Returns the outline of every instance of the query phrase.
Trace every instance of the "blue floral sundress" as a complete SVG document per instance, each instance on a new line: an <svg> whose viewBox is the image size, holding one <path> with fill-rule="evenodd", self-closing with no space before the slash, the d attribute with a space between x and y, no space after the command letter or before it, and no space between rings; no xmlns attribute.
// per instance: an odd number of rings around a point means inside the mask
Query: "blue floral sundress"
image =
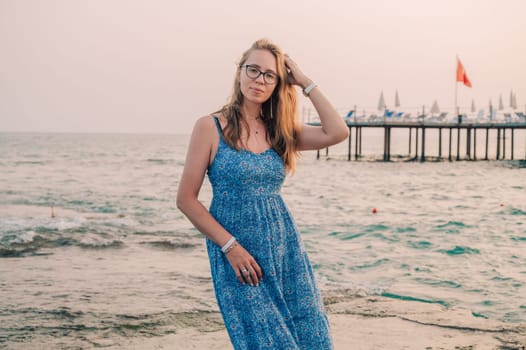
<svg viewBox="0 0 526 350"><path fill-rule="evenodd" d="M263 271L263 276L259 286L242 285L237 279L229 262L216 244L207 239L207 247L216 297L231 341L235 350L282 349L322 350L332 348L328 319L318 290L316 286L312 268L295 224L280 194L281 186L285 178L285 166L280 156L271 148L261 153L255 153L245 150L236 151L224 142L219 120L214 116L220 139L217 154L208 169L208 175L214 193L209 212L226 230L230 232L255 259Z"/></svg>

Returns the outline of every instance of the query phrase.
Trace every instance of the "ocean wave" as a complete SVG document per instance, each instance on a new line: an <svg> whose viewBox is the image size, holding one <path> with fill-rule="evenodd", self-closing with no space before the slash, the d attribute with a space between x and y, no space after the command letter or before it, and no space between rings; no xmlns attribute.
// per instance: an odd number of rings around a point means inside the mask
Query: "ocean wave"
<svg viewBox="0 0 526 350"><path fill-rule="evenodd" d="M72 245L74 240L64 237L59 237L54 239L50 238L47 238L37 234L28 235L28 239L24 241L3 242L0 246L0 257L20 257L38 255L49 254L51 253L43 253L38 251L41 249Z"/></svg>
<svg viewBox="0 0 526 350"><path fill-rule="evenodd" d="M363 264L354 266L350 269L355 270L368 269L372 268L377 267L386 263L390 262L391 260L387 258L382 258L370 263Z"/></svg>
<svg viewBox="0 0 526 350"><path fill-rule="evenodd" d="M474 316L472 317L482 318L487 319L485 320L489 319L489 317L479 312L472 311L471 314Z"/></svg>
<svg viewBox="0 0 526 350"><path fill-rule="evenodd" d="M440 229L451 227L461 227L459 228L467 227L466 224L460 221L448 221L448 222L444 224L436 225L435 228Z"/></svg>
<svg viewBox="0 0 526 350"><path fill-rule="evenodd" d="M135 235L139 235L150 236L148 235L157 236L172 236L174 235L174 231L164 230L160 230L156 231L134 231L133 234Z"/></svg>
<svg viewBox="0 0 526 350"><path fill-rule="evenodd" d="M119 240L112 240L110 241L94 241L86 242L80 241L75 244L78 246L84 249L105 249L120 248L124 247L125 243Z"/></svg>
<svg viewBox="0 0 526 350"><path fill-rule="evenodd" d="M361 237L366 234L365 232L361 232L359 233L351 234L347 234L339 238L342 240L350 240Z"/></svg>
<svg viewBox="0 0 526 350"><path fill-rule="evenodd" d="M416 241L418 242L412 241L408 241L406 245L411 248L418 249L427 249L432 247L433 245L434 244L428 241Z"/></svg>
<svg viewBox="0 0 526 350"><path fill-rule="evenodd" d="M32 348L37 344L48 344L51 348L55 348L52 344L65 348L86 348L116 346L122 345L130 337L152 337L169 335L182 328L194 328L201 332L210 332L225 329L220 313L216 311L209 311L197 310L190 312L173 312L169 311L156 313L122 314L75 310L67 307L61 307L54 309L26 308L22 309L6 309L2 311L3 319L0 329L2 336L1 341L8 346L20 343L21 338L28 348Z"/></svg>
<svg viewBox="0 0 526 350"><path fill-rule="evenodd" d="M358 232L352 232L354 233L335 231L331 232L327 235L337 237L341 240L347 241L348 240L352 240L366 235L370 235L372 237L378 238L385 241L394 242L399 240L396 238L389 237L377 231L385 231L390 229L390 227L382 224L374 224L372 225L368 225L364 227Z"/></svg>
<svg viewBox="0 0 526 350"><path fill-rule="evenodd" d="M428 285L435 287L445 287L450 288L457 289L462 287L462 285L456 282L447 280L439 280L431 278L415 278L416 282Z"/></svg>
<svg viewBox="0 0 526 350"><path fill-rule="evenodd" d="M473 254L479 254L480 252L478 249L474 248L459 246L455 246L454 248L450 249L442 249L438 250L438 252L447 254L448 255L452 255Z"/></svg>
<svg viewBox="0 0 526 350"><path fill-rule="evenodd" d="M186 249L188 249L194 248L198 245L186 242L161 241L142 241L144 242L140 242L140 244L151 246L151 247L164 250Z"/></svg>
<svg viewBox="0 0 526 350"><path fill-rule="evenodd" d="M357 298L362 298L368 296L381 294L384 290L373 289L362 287L356 287L350 288L341 288L325 290L322 291L324 305L328 306L333 304L347 302L353 300Z"/></svg>
<svg viewBox="0 0 526 350"><path fill-rule="evenodd" d="M47 252L38 252L37 249L29 247L24 249L14 249L0 247L0 258L15 258L31 256L44 255L50 255L53 253Z"/></svg>
<svg viewBox="0 0 526 350"><path fill-rule="evenodd" d="M122 214L116 216L90 212L89 214L55 206L54 212L49 206L8 205L1 208L0 216L4 216L0 229L0 257L20 257L44 254L51 254L48 252L44 253L40 250L68 246L75 246L85 249L97 249L120 248L125 245L120 239L130 231L129 227L136 222ZM56 217L50 217L55 212Z"/></svg>
<svg viewBox="0 0 526 350"><path fill-rule="evenodd" d="M373 233L371 236L387 242L394 243L399 242L400 240L399 238L395 236L393 237L388 236L381 233Z"/></svg>
<svg viewBox="0 0 526 350"><path fill-rule="evenodd" d="M98 236L91 235L87 237L83 237L79 240L70 236L65 236L57 235L45 237L36 233L28 234L26 240L21 240L13 241L8 243L4 242L0 245L0 258L24 257L38 255L48 255L52 252L42 252L43 249L50 249L69 246L76 246L85 249L102 249L121 248L124 246L124 242L114 239L103 239Z"/></svg>
<svg viewBox="0 0 526 350"><path fill-rule="evenodd" d="M459 221L447 221L449 222L443 224L435 225L433 229L436 231L445 233L450 234L460 234L462 229L471 227L463 222Z"/></svg>
<svg viewBox="0 0 526 350"><path fill-rule="evenodd" d="M109 206L92 206L90 209L95 212L97 213L101 213L108 214L117 213L117 209Z"/></svg>
<svg viewBox="0 0 526 350"><path fill-rule="evenodd" d="M397 227L395 231L397 232L395 233L401 233L412 232L416 232L416 228L408 226L409 227Z"/></svg>
<svg viewBox="0 0 526 350"><path fill-rule="evenodd" d="M427 299L405 295L398 294L386 292L384 292L379 295L381 296L394 299L408 301L423 302L421 303L438 304L446 307L450 306L448 305L450 304L443 300L437 299Z"/></svg>
<svg viewBox="0 0 526 350"><path fill-rule="evenodd" d="M510 214L513 215L526 215L526 211L524 210L520 210L522 209L512 207L511 209L510 207Z"/></svg>
<svg viewBox="0 0 526 350"><path fill-rule="evenodd" d="M17 166L24 165L45 165L49 163L48 161L15 161L13 165Z"/></svg>
<svg viewBox="0 0 526 350"><path fill-rule="evenodd" d="M32 217L22 218L18 217L12 218L3 218L0 228L0 242L4 241L6 236L16 236L23 240L24 233L33 231L39 233L45 233L61 231L71 229L79 228L85 223L86 219L80 216L78 217L57 218L43 217Z"/></svg>
<svg viewBox="0 0 526 350"><path fill-rule="evenodd" d="M165 159L153 158L149 158L145 160L150 163L161 164L170 164L174 162L174 159Z"/></svg>
<svg viewBox="0 0 526 350"><path fill-rule="evenodd" d="M367 232L384 231L389 229L391 227L381 224L372 224L374 225L369 225L364 228L364 231Z"/></svg>

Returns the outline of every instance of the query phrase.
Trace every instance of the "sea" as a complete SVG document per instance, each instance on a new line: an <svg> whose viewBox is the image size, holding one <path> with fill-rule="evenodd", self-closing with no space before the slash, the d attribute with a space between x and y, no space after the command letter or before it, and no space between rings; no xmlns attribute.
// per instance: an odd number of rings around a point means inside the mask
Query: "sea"
<svg viewBox="0 0 526 350"><path fill-rule="evenodd" d="M204 238L176 207L175 199L189 140L189 135L0 133L0 349L78 349L114 346L127 337L161 337L185 327L193 327L203 332L223 329L212 286ZM383 146L381 131L364 130L362 159L347 161L347 142L321 152L319 160L315 151L301 153L296 173L288 176L282 188L283 197L294 217L314 269L318 285L323 295L382 296L395 302L434 303L444 307L468 310L473 316L512 324L526 322L526 169L523 162L526 146L525 135L516 135L515 160L451 161L430 158L427 162L414 161L409 153L407 136L403 132L393 133L392 162L381 162ZM210 184L205 178L199 199L208 207L211 199ZM428 135L427 142L435 145L436 136ZM427 155L436 153L430 145Z"/></svg>

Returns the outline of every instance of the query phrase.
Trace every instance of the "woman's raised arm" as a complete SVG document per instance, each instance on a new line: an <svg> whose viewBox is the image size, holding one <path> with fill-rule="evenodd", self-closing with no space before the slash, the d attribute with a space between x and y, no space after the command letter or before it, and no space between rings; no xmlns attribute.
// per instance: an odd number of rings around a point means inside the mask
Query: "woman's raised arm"
<svg viewBox="0 0 526 350"><path fill-rule="evenodd" d="M303 125L298 135L298 150L311 150L324 148L341 142L347 138L349 134L349 130L343 119L339 115L328 99L324 96L320 89L301 71L296 63L289 57L285 55L285 62L290 71L290 83L298 85L304 90L308 88L308 95L320 118L321 126L315 126Z"/></svg>

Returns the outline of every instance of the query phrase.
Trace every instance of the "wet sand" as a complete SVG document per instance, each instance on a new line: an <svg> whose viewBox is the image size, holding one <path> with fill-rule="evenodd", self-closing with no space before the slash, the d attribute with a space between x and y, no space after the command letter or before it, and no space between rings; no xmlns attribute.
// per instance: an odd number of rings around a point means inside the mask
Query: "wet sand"
<svg viewBox="0 0 526 350"><path fill-rule="evenodd" d="M388 298L378 297L358 297L351 300L329 302L328 309L335 349L428 349L478 349L526 349L526 324L508 324L475 317L465 310L455 309L446 309L439 305L424 304L406 301L393 301ZM216 330L182 326L176 330L175 334L147 339L134 339L111 349L216 349L221 350L232 349L225 329ZM219 318L218 314L207 317Z"/></svg>

